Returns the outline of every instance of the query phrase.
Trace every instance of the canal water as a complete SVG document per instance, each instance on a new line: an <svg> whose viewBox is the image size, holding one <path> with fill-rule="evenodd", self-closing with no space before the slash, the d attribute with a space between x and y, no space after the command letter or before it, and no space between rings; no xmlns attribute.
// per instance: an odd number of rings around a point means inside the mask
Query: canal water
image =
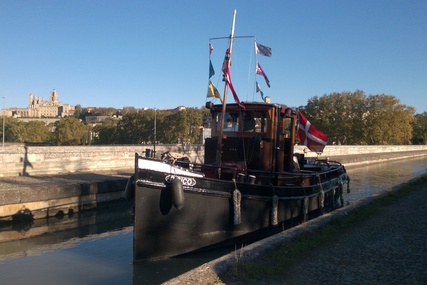
<svg viewBox="0 0 427 285"><path fill-rule="evenodd" d="M65 285L106 284L158 284L177 276L202 264L234 250L235 249L223 249L188 255L163 261L133 264L132 257L132 222L129 215L130 205L123 204L69 217L32 222L32 224L4 225L0 228L0 284L32 284L60 284ZM413 178L427 173L427 157L419 159L405 160L347 168L351 179L351 194L345 194L345 202L353 203L361 199L392 188Z"/></svg>

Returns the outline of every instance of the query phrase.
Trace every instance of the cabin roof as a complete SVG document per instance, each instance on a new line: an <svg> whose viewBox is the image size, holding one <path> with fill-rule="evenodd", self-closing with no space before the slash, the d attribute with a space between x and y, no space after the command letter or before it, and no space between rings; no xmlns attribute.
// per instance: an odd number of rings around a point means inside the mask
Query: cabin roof
<svg viewBox="0 0 427 285"><path fill-rule="evenodd" d="M280 107L280 104L261 102L242 102L246 107L248 109L253 110L258 108L267 109ZM238 104L234 103L230 103L226 104L227 108L231 108L232 109L237 108L235 109L240 108ZM221 111L223 105L221 104L216 104L212 106L212 110L219 111ZM244 110L242 109L242 111L246 111Z"/></svg>

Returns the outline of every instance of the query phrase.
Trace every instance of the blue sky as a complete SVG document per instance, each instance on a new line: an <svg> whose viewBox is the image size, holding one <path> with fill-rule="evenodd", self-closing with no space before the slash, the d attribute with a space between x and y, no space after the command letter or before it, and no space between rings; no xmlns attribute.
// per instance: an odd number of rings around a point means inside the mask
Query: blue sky
<svg viewBox="0 0 427 285"><path fill-rule="evenodd" d="M254 58L251 39L236 40L232 57L231 78L241 101L259 100L260 96L254 92L254 76L258 81L264 94L271 97L271 101L295 107L305 105L310 98L336 92L362 90L367 94L383 94L396 96L402 104L415 107L418 113L427 111L427 0L326 0L276 1L228 0L205 1L199 0L162 1L56 0L46 1L0 0L0 97L4 97L6 107L28 107L28 93L49 100L49 93L55 88L63 104L120 108L126 106L164 109L178 106L197 107L205 106L208 81L209 54L208 49L209 38L230 35L233 10L237 10L235 36L255 36L258 42L272 48L273 54L271 58L259 56L257 58L271 82L271 88L267 87L262 77L253 75ZM211 79L222 94L223 86L219 76L227 41L214 40L212 60L217 75ZM230 93L228 101L233 101Z"/></svg>

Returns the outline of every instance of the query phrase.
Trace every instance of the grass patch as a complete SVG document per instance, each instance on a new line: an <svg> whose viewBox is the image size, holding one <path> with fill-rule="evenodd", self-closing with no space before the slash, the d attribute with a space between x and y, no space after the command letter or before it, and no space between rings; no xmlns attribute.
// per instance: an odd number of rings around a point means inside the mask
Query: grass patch
<svg viewBox="0 0 427 285"><path fill-rule="evenodd" d="M246 261L237 259L234 264L223 278L224 281L230 280L239 280L244 282L266 280L277 280L284 274L282 272L297 262L303 261L305 258L309 258L310 254L315 253L316 249L327 246L339 240L348 231L372 217L376 216L381 210L381 209L398 201L415 191L422 189L420 186L427 185L427 174L420 177L398 187L397 191L391 191L387 194L373 201L365 207L357 209L344 218L335 220L318 230L310 232L305 232L298 236L295 240L288 244L283 245L278 248L268 250L260 256L253 260Z"/></svg>

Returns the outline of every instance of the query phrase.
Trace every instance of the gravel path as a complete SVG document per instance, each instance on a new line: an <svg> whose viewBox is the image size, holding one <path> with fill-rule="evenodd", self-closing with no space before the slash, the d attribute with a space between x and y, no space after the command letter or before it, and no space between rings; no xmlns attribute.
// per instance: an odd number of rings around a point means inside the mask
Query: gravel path
<svg viewBox="0 0 427 285"><path fill-rule="evenodd" d="M427 185L422 185L418 189L402 199L382 208L377 215L359 224L342 234L339 241L327 247L323 247L311 253L301 262L284 271L283 278L278 284L427 284Z"/></svg>

